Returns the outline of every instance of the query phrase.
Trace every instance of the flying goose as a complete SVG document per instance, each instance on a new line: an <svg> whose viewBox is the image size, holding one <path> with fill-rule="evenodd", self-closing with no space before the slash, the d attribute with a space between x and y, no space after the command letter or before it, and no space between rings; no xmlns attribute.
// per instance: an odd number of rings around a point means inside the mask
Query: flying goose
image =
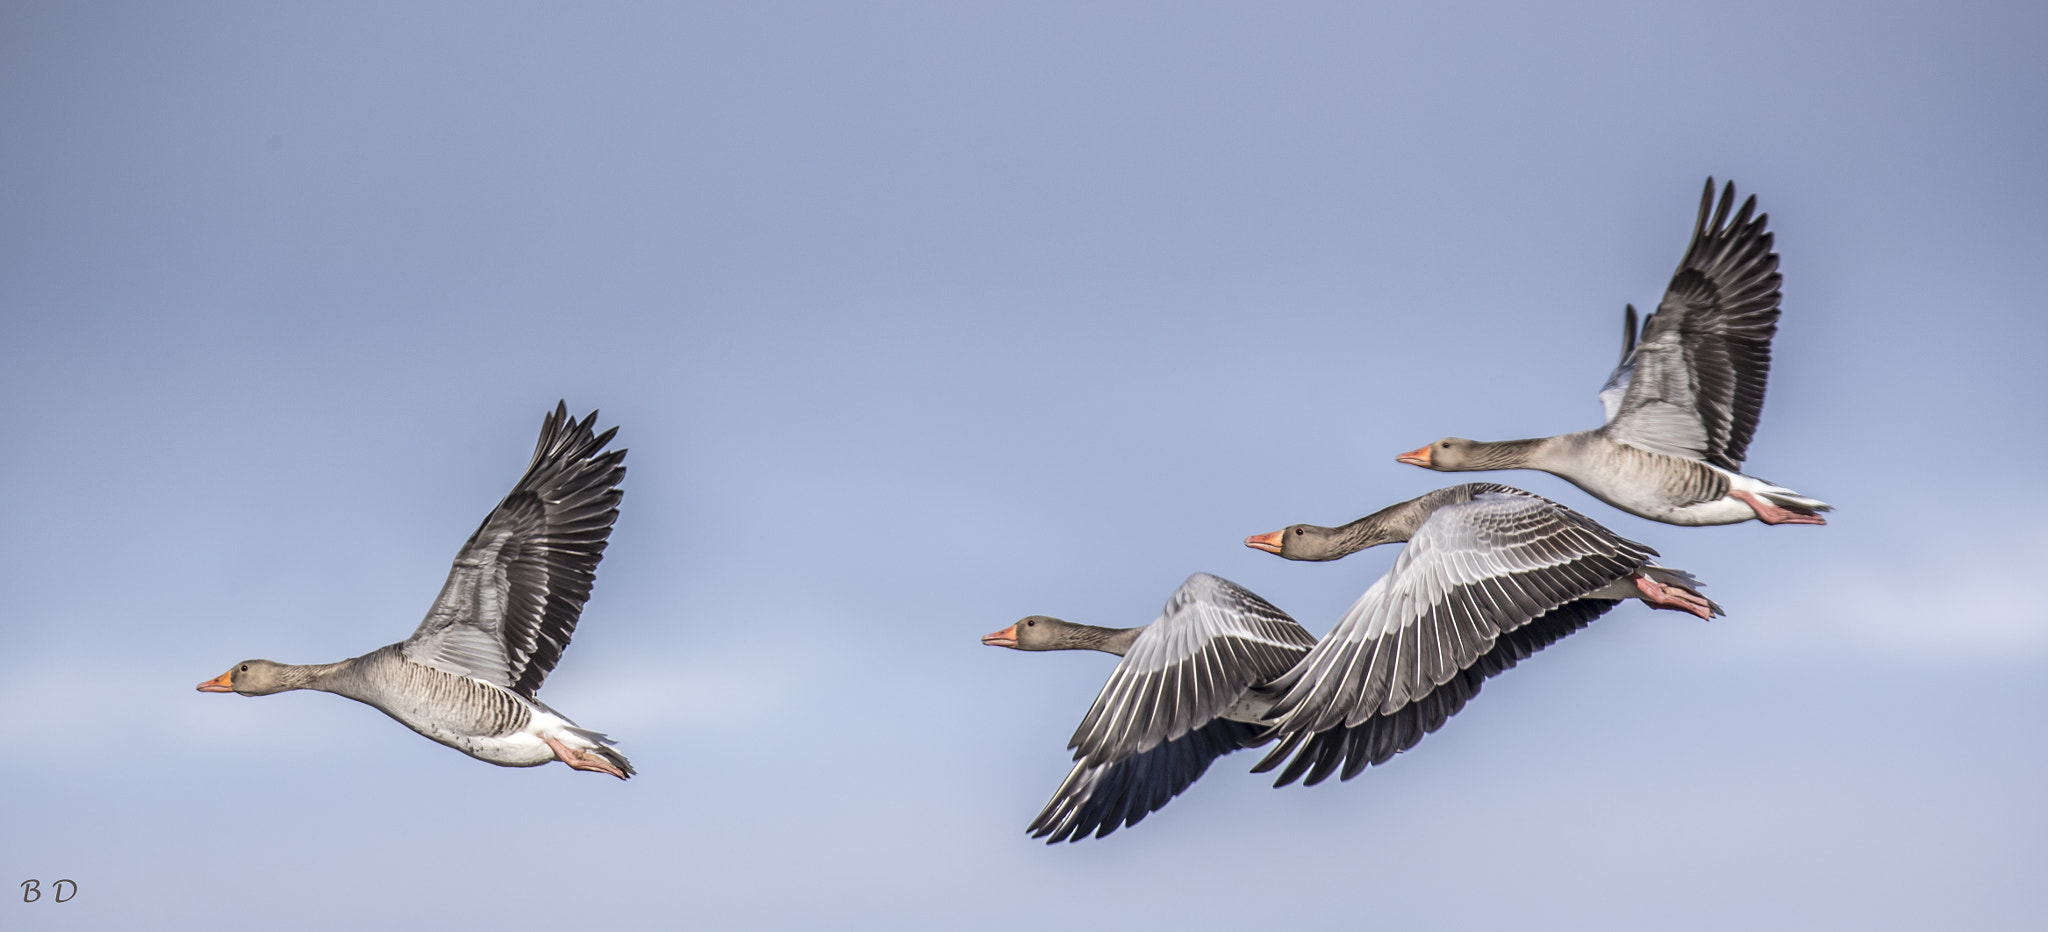
<svg viewBox="0 0 2048 932"><path fill-rule="evenodd" d="M1646 519L1683 526L1734 524L1755 518L1767 524L1824 524L1828 504L1740 472L1761 413L1770 363L1770 347L1780 313L1780 275L1765 214L1756 214L1753 194L1730 219L1735 192L1730 182L1715 207L1713 178L1707 180L1693 237L1658 309L1638 326L1634 306L1625 308L1622 358L1600 393L1606 419L1602 428L1538 439L1492 442L1447 438L1398 456L1397 461L1445 472L1532 468L1558 475L1612 506Z"/></svg>
<svg viewBox="0 0 2048 932"><path fill-rule="evenodd" d="M1075 766L1027 831L1052 843L1105 836L1158 810L1199 778L1218 756L1263 743L1266 700L1252 691L1295 666L1316 640L1289 616L1248 590L1216 576L1196 572L1181 585L1152 624L1131 628L1102 628L1035 614L982 638L984 644L1028 651L1097 650L1123 656L1071 739Z"/></svg>
<svg viewBox="0 0 2048 932"><path fill-rule="evenodd" d="M1411 748L1459 711L1487 679L1591 622L1626 597L1710 619L1721 608L1700 595L1689 573L1651 563L1652 549L1622 538L1562 505L1505 485L1473 483L1438 490L1334 529L1302 524L1247 539L1246 544L1294 560L1330 561L1381 543L1409 541L1391 572L1371 587L1320 644L1281 610L1236 584L1201 572L1189 577L1150 626L1108 629L1035 614L982 638L984 644L1020 650L1097 650L1123 656L1070 741L1076 765L1027 831L1052 843L1105 836L1160 809L1200 777L1217 757L1281 737L1283 742L1252 770L1262 773L1295 756L1274 785L1319 784L1342 765L1342 780Z"/></svg>
<svg viewBox="0 0 2048 932"><path fill-rule="evenodd" d="M1284 786L1305 775L1312 786L1339 769L1345 781L1413 746L1462 708L1488 678L1588 624L1626 597L1707 619L1721 613L1719 606L1697 593L1699 583L1689 573L1651 563L1655 550L1624 538L1562 505L1518 489L1488 482L1442 488L1336 528L1300 524L1245 540L1246 545L1295 560L1326 561L1384 543L1407 541L1391 570L1364 593L1334 628L1293 668L1256 690L1267 704L1262 717L1281 741L1252 771L1265 772L1294 756L1274 785Z"/></svg>
<svg viewBox="0 0 2048 932"><path fill-rule="evenodd" d="M593 436L596 411L579 422L569 417L564 402L545 420L527 472L460 550L443 589L417 630L406 640L339 663L296 665L253 658L198 686L199 691L257 696L305 688L333 693L371 705L423 736L483 761L507 767L532 767L557 759L574 768L628 778L636 771L605 735L581 728L534 697L566 648L587 598L618 511L626 450L601 452L618 428Z"/></svg>

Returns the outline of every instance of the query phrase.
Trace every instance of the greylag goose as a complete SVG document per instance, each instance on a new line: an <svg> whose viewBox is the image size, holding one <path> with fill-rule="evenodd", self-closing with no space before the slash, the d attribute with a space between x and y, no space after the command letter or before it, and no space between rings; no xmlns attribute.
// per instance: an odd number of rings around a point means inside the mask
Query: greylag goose
<svg viewBox="0 0 2048 932"><path fill-rule="evenodd" d="M1686 526L1733 524L1755 518L1767 524L1824 524L1828 504L1740 472L1763 406L1773 338L1780 313L1780 275L1765 214L1756 214L1753 194L1730 218L1735 192L1730 182L1715 207L1713 178L1708 178L1692 240L1657 310L1638 328L1635 308L1626 307L1622 359L1599 394L1607 417L1602 428L1538 439L1492 442L1447 438L1398 456L1397 461L1441 471L1474 471L1530 468L1555 474L1612 506L1646 519Z"/></svg>
<svg viewBox="0 0 2048 932"><path fill-rule="evenodd" d="M1562 505L1516 488L1489 483L1471 483L1437 490L1337 528L1300 525L1246 539L1246 545L1295 560L1328 561L1383 543L1407 541L1391 570L1364 593L1336 626L1296 666L1258 689L1270 731L1282 740L1252 771L1268 771L1294 755L1274 785L1284 786L1305 775L1312 786L1339 769L1345 781L1411 747L1461 709L1487 679L1599 617L1625 597L1709 619L1721 609L1696 591L1699 584L1689 573L1651 563L1655 550L1624 538Z"/></svg>
<svg viewBox="0 0 2048 932"><path fill-rule="evenodd" d="M1052 843L1104 836L1137 823L1191 785L1218 756L1263 743L1266 700L1251 691L1295 666L1316 640L1286 614L1248 590L1219 577L1196 572L1170 597L1157 621L1135 628L1103 628L1034 615L981 639L984 644L1028 651L1099 650L1123 657L1070 740L1075 766L1027 831Z"/></svg>
<svg viewBox="0 0 2048 932"><path fill-rule="evenodd" d="M326 691L369 704L427 738L486 762L509 767L531 767L558 759L573 768L628 778L636 771L605 735L581 728L534 697L566 648L591 589L622 495L625 450L601 452L618 428L593 436L596 411L578 423L560 405L544 420L535 452L525 474L459 551L443 590L416 631L406 640L339 663L296 665L253 658L198 686L199 691L257 696L299 689Z"/></svg>

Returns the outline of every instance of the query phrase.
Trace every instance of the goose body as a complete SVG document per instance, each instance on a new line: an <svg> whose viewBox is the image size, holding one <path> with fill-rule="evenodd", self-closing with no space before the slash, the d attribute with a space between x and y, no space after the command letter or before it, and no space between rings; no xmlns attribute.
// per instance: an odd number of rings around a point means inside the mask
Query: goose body
<svg viewBox="0 0 2048 932"><path fill-rule="evenodd" d="M1733 212L1734 186L1729 183L1716 206L1712 178L1707 182L1692 240L1656 312L1638 326L1635 308L1625 308L1622 358L1600 393L1607 420L1599 429L1539 439L1495 442L1447 438L1397 457L1398 461L1446 472L1533 468L1557 475L1614 507L1653 521L1686 526L1733 524L1755 518L1770 524L1825 524L1826 503L1740 472L1761 413L1770 363L1770 347L1780 313L1780 275L1765 214L1754 214L1754 195Z"/></svg>
<svg viewBox="0 0 2048 932"><path fill-rule="evenodd" d="M604 743L536 700L470 676L451 673L406 659L400 645L391 645L336 666L338 674L305 687L330 692L371 705L422 736L483 761L507 767L532 767L557 759L557 754L546 742L550 736L573 748L597 749Z"/></svg>
<svg viewBox="0 0 2048 932"><path fill-rule="evenodd" d="M341 662L305 666L250 659L198 687L200 691L263 695L303 688L333 693L370 705L428 739L501 767L532 767L558 759L574 768L629 778L635 770L604 735L582 728L539 701L534 695L569 643L618 511L625 450L602 451L617 429L594 435L595 411L579 423L560 405L545 421L528 471L462 548L439 597L411 638Z"/></svg>
<svg viewBox="0 0 2048 932"><path fill-rule="evenodd" d="M1334 628L1291 670L1256 690L1269 702L1263 719L1280 742L1253 770L1260 773L1287 763L1275 785L1302 779L1311 786L1338 772L1347 780L1413 746L1464 707L1487 679L1587 625L1627 598L1709 619L1720 612L1689 573L1652 563L1655 550L1617 535L1575 511L1526 491L1490 483L1470 483L1434 491L1337 528L1300 525L1246 539L1247 545L1294 560L1327 561L1384 543L1407 542L1391 570L1366 590Z"/></svg>

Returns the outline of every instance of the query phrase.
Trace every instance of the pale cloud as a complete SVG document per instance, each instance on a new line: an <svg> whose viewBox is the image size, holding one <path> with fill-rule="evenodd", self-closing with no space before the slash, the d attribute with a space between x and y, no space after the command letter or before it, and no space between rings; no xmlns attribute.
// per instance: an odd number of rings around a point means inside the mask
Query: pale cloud
<svg viewBox="0 0 2048 932"><path fill-rule="evenodd" d="M2048 564L2048 540L1977 541L1970 549L1930 549L1888 554L1884 559L1823 570L1793 592L1792 602L1811 617L1825 622L1814 629L1881 651L1950 657L2048 652L2048 605L2034 584Z"/></svg>

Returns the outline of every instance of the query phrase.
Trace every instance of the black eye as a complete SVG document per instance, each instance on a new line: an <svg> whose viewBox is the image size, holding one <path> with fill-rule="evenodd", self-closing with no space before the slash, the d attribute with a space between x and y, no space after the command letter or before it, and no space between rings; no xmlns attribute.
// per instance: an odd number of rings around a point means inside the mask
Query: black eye
<svg viewBox="0 0 2048 932"><path fill-rule="evenodd" d="M1026 625L1029 626L1035 626L1035 620L1027 620Z"/></svg>
<svg viewBox="0 0 2048 932"><path fill-rule="evenodd" d="M1299 528L1294 529L1294 533L1298 536L1302 535L1304 533L1304 529Z"/></svg>
<svg viewBox="0 0 2048 932"><path fill-rule="evenodd" d="M247 664L240 665L240 672L247 672L249 668Z"/></svg>
<svg viewBox="0 0 2048 932"><path fill-rule="evenodd" d="M1440 447L1443 448L1448 449L1451 445L1449 441L1444 441L1440 443Z"/></svg>

